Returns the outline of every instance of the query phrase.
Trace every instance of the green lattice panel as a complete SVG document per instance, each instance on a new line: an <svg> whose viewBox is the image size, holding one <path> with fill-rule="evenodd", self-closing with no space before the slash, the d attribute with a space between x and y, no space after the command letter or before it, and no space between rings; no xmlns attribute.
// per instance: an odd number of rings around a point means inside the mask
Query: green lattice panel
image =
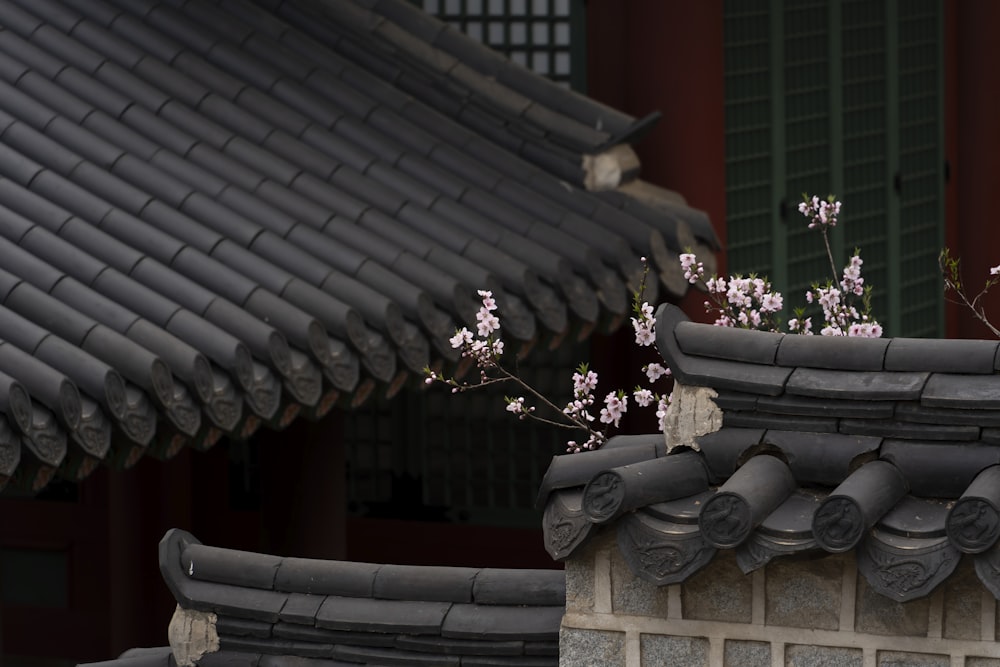
<svg viewBox="0 0 1000 667"><path fill-rule="evenodd" d="M414 481L413 493L425 507L448 508L451 518L480 524L535 525L538 519L533 506L539 483L553 455L564 452L568 432L531 422L520 422L505 412L504 393L517 393L514 386L502 385L453 396L444 386L402 392L392 399L374 399L345 417L348 467L348 498L354 507L400 501L393 496L401 475ZM588 355L585 344L565 345L555 351L532 355L520 370L521 376L560 406L570 400L572 370Z"/></svg>
<svg viewBox="0 0 1000 667"><path fill-rule="evenodd" d="M901 225L901 332L913 336L936 336L941 334L942 306L941 280L937 266L937 257L943 242L942 172L943 162L941 147L941 66L940 43L941 8L938 0L907 0L899 3L899 136L901 175L900 211Z"/></svg>
<svg viewBox="0 0 1000 667"><path fill-rule="evenodd" d="M772 231L772 162L771 155L772 133L772 108L770 96L770 19L767 0L726 0L725 7L724 40L725 64L725 111L728 262L731 273L773 274Z"/></svg>
<svg viewBox="0 0 1000 667"><path fill-rule="evenodd" d="M843 151L844 157L843 192L838 193L846 203L843 211L841 231L845 255L856 247L861 249L864 262L863 274L867 283L875 287L873 310L876 317L883 321L888 312L888 265L889 249L887 193L889 187L888 178L887 149L886 21L884 4L867 0L855 0L842 3L842 59Z"/></svg>
<svg viewBox="0 0 1000 667"><path fill-rule="evenodd" d="M789 305L803 304L802 294L817 280L833 279L823 244L817 232L809 229L795 208L803 192L825 196L832 186L830 97L829 28L827 1L789 0L784 6L785 158L785 196L789 204L786 225L786 243L788 260L788 283L786 290L791 298Z"/></svg>

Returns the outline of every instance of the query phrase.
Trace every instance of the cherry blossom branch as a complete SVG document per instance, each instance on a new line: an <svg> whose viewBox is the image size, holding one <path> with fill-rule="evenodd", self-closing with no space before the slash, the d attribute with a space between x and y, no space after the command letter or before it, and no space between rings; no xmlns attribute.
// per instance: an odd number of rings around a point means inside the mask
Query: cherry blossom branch
<svg viewBox="0 0 1000 667"><path fill-rule="evenodd" d="M620 390L607 393L597 418L589 410L596 402L594 395L597 385L597 374L590 370L586 364L579 366L573 376L574 389L573 400L561 409L517 374L503 366L500 360L504 347L500 334L500 319L495 313L497 307L490 291L480 291L482 306L477 314L477 335L465 328L459 329L449 341L454 348L462 350L462 355L474 359L480 370L479 382L474 384L461 383L453 378L447 378L425 368L426 383L442 382L451 387L453 394L502 382L514 382L538 402L559 417L555 419L536 415L536 407L526 403L524 396L505 396L506 409L521 419L529 419L560 428L583 431L588 438L582 443L573 440L567 441L567 450L574 452L599 448L606 440L610 426L618 427L621 418L628 409L628 395ZM636 314L632 319L637 345L650 346L655 338L652 306L641 300L648 271L648 263L632 306ZM637 387L632 394L636 403L644 407L656 401L661 422L661 429L669 397L654 394L651 390ZM658 364L650 364L644 370L651 383L670 372ZM594 428L591 424L595 421L605 425L603 429Z"/></svg>
<svg viewBox="0 0 1000 667"><path fill-rule="evenodd" d="M987 280L983 289L970 301L961 280L960 260L951 256L948 248L944 248L939 257L939 265L943 275L946 293L950 288L958 297L957 301L947 297L950 302L966 306L977 319L987 327L995 337L1000 338L1000 329L994 326L985 315L985 311L980 302L986 295L991 288L1000 282L1000 265L991 268L990 273L992 277Z"/></svg>
<svg viewBox="0 0 1000 667"><path fill-rule="evenodd" d="M577 452L599 448L606 442L608 429L619 426L620 419L628 411L629 395L620 389L607 394L597 416L592 413L599 376L582 363L573 375L573 399L562 409L518 375L516 367L511 372L499 362L504 350L496 304L490 291L478 291L483 303L476 316L476 334L463 327L448 341L466 357L473 358L480 370L479 383L461 383L425 368L427 384L441 382L451 386L454 393L504 382L514 382L530 397L557 416L553 418L536 415L536 407L527 403L524 396L505 396L506 410L523 420L529 419L559 428L582 431L588 438L585 442L567 441L567 452ZM824 319L821 335L880 337L882 328L871 316L871 289L861 276L862 259L857 248L839 279L827 230L836 225L841 203L831 195L826 200L805 196L798 209L809 221L809 228L819 228L834 277L823 286L816 284L806 294L807 303L817 303L822 307ZM784 304L781 294L773 290L768 280L755 276L705 277L703 265L692 252L684 252L679 258L685 279L692 284L702 283L709 296L704 305L707 312L716 316L715 325L778 331L778 315ZM644 257L645 268L638 292L634 294L632 323L636 345L649 346L655 342L653 307L642 299L649 268ZM664 431L671 397L637 386L631 393L632 400L641 407L655 406L660 430ZM804 309L797 309L787 324L790 332L812 334L812 318L803 318ZM650 363L642 369L652 385L671 371L658 363ZM975 312L978 296L970 306ZM854 302L861 298L860 312ZM1000 276L1000 266L992 274ZM593 425L595 421L605 426L601 428ZM964 300L965 294L955 289Z"/></svg>

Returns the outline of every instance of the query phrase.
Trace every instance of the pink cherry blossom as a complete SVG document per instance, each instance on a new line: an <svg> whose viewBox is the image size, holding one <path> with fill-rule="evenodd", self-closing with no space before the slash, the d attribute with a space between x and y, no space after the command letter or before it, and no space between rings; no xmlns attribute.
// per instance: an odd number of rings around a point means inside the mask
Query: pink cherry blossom
<svg viewBox="0 0 1000 667"><path fill-rule="evenodd" d="M574 385L574 390L575 394L584 394L589 393L596 389L598 381L598 374L592 371L588 370L584 373L579 372L575 372L572 377Z"/></svg>
<svg viewBox="0 0 1000 667"><path fill-rule="evenodd" d="M654 399L654 395L651 390L644 388L637 388L633 393L633 398L640 407L646 407L651 404Z"/></svg>
<svg viewBox="0 0 1000 667"><path fill-rule="evenodd" d="M457 349L465 345L471 344L473 337L472 333L468 329L464 328L458 330L454 336L449 339L452 348Z"/></svg>
<svg viewBox="0 0 1000 667"><path fill-rule="evenodd" d="M646 374L650 383L656 382L661 377L665 375L669 376L671 373L669 369L658 363L653 362L649 364L642 369Z"/></svg>
<svg viewBox="0 0 1000 667"><path fill-rule="evenodd" d="M617 429L620 420L624 413L627 412L627 396L623 396L619 397L618 393L612 392L605 397L605 407L600 410L600 420L602 423L613 424Z"/></svg>

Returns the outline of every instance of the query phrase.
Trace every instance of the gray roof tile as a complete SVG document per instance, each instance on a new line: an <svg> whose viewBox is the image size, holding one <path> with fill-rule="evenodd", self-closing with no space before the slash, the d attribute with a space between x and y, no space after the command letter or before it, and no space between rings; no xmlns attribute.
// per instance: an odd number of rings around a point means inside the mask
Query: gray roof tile
<svg viewBox="0 0 1000 667"><path fill-rule="evenodd" d="M453 604L446 602L411 600L397 601L366 598L347 598L328 595L316 616L317 627L339 630L391 633L420 634L439 634L446 616Z"/></svg>
<svg viewBox="0 0 1000 667"><path fill-rule="evenodd" d="M442 636L450 638L483 639L504 639L541 640L549 638L558 630L564 611L561 606L551 606L539 607L531 614L527 614L519 607L464 604L453 604L444 619L441 629Z"/></svg>
<svg viewBox="0 0 1000 667"><path fill-rule="evenodd" d="M808 368L799 366L793 371L787 380L787 390L789 394L822 398L842 399L847 398L877 400L910 400L919 399L925 385L928 381L929 374L912 372L845 371Z"/></svg>
<svg viewBox="0 0 1000 667"><path fill-rule="evenodd" d="M94 78L112 90L153 112L162 112L168 105L172 98L157 88L144 82L134 75L113 63L107 63L94 73Z"/></svg>
<svg viewBox="0 0 1000 667"><path fill-rule="evenodd" d="M920 398L921 404L930 407L951 408L995 409L1000 407L1000 388L993 375L975 376L947 373L935 373L930 376Z"/></svg>
<svg viewBox="0 0 1000 667"><path fill-rule="evenodd" d="M867 341L728 330L688 322L676 307L664 306L657 315L657 345L682 385L720 389L716 404L722 412L722 429L695 438L696 452L669 440L655 451L621 447L614 438L601 450L555 458L542 484L543 526L547 551L559 560L570 556L591 538L597 525L616 531L621 554L637 576L659 585L680 582L708 563L714 547L735 549L738 565L747 573L776 558L817 551L840 552L858 548L859 569L878 593L902 601L929 594L949 575L961 552L979 554L995 548L1000 533L990 526L1000 520L1000 497L994 488L1000 466L1000 438L997 434L995 341L901 341L892 356L898 339ZM704 461L710 487L683 489L681 497L663 502L663 490L681 486L667 478L668 463L686 457ZM888 572L905 562L935 573L916 587L898 586ZM786 383L733 386L734 379L777 370L789 373ZM624 451L639 454L625 466L604 465L603 459ZM987 588L999 595L1000 587L987 566L976 569ZM656 555L665 551L683 556L668 564ZM630 482L626 471L642 469L639 483ZM690 472L683 483L701 482L703 473ZM661 491L643 494L644 485ZM765 461L772 470L757 470Z"/></svg>
<svg viewBox="0 0 1000 667"><path fill-rule="evenodd" d="M468 322L476 307L474 289L490 287L506 310L509 336L532 341L539 325L558 339L570 330L620 322L628 305L624 285L636 277L636 257L650 253L649 223L612 210L576 185L553 191L558 178L577 177L578 150L602 139L582 120L599 106L521 73L494 78L476 65L499 62L487 50L445 37L445 25L405 4L344 3L323 9L283 4L274 9L229 2L211 4L42 0L37 3L0 3L5 28L0 35L0 134L0 206L11 211L0 226L0 235L21 248L3 268L31 274L51 310L96 357L121 344L134 351L112 365L126 379L129 406L147 399L163 417L164 433L146 439L158 453L168 432L187 431L194 447L242 425L240 397L257 416L270 419L281 402L316 404L326 381L344 392L395 378L397 361L410 371L456 354L444 341L456 322ZM99 454L113 421L102 421L97 372L78 376L89 431L75 425L71 437ZM44 315L22 297L29 292L12 276L3 293L39 323ZM73 444L65 459L76 475L92 469L93 459ZM43 411L58 404L55 385L27 389ZM489 118L489 141L461 120ZM134 450L114 450L115 461L135 462ZM34 453L30 442L24 465L41 470ZM471 49L468 62L447 49ZM191 419L204 407L208 424ZM505 144L523 152L522 156L503 153ZM159 363L153 374L140 358ZM537 164L557 168L555 177Z"/></svg>
<svg viewBox="0 0 1000 667"><path fill-rule="evenodd" d="M281 620L297 624L303 624L311 626L315 623L316 615L325 598L324 596L304 594L293 594L288 596L288 599L280 614Z"/></svg>
<svg viewBox="0 0 1000 667"><path fill-rule="evenodd" d="M31 33L31 41L59 57L65 62L72 63L74 67L90 72L95 72L107 60L104 56L49 25L43 25Z"/></svg>
<svg viewBox="0 0 1000 667"><path fill-rule="evenodd" d="M165 34L185 44L192 45L199 51L205 51L209 49L219 40L217 30L205 25L198 24L192 25L171 8L160 3L151 3L151 8L143 17L144 22ZM135 11L133 7L130 11Z"/></svg>
<svg viewBox="0 0 1000 667"><path fill-rule="evenodd" d="M392 600L418 600L471 603L473 596L473 585L479 570L468 568L422 566L404 566L384 565L375 574L373 597Z"/></svg>

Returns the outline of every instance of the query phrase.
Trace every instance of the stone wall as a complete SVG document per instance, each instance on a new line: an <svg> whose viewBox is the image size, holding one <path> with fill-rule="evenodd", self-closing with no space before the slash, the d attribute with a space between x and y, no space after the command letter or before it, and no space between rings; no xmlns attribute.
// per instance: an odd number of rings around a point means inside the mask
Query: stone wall
<svg viewBox="0 0 1000 667"><path fill-rule="evenodd" d="M682 584L658 587L635 577L619 554L611 530L593 539L566 564L567 601L560 642L560 664L566 667L594 666L747 667L840 667L1000 667L997 601L979 582L967 557L953 575L929 597L900 604L874 592L857 572L853 553L806 560L777 560L747 576L738 569L732 551L719 552L712 563Z"/></svg>

